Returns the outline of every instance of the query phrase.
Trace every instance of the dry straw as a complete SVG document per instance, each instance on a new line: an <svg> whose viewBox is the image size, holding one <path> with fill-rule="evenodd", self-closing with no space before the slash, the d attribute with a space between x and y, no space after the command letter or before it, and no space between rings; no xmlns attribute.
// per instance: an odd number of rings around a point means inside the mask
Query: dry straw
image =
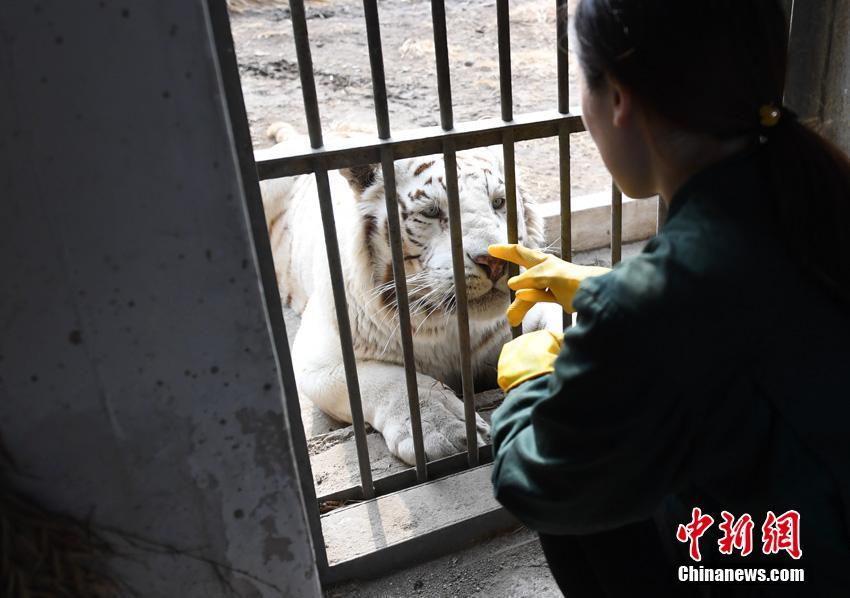
<svg viewBox="0 0 850 598"><path fill-rule="evenodd" d="M63 597L110 598L122 595L121 587L106 574L105 561L112 553L109 544L92 531L88 525L68 516L50 511L24 495L13 486L14 463L0 441L0 595L9 598L54 598Z"/></svg>

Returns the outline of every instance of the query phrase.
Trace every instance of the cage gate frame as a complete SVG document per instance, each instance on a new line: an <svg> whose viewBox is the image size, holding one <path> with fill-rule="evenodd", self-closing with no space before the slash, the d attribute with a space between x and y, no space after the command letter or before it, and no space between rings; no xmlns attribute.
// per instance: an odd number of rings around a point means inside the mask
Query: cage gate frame
<svg viewBox="0 0 850 598"><path fill-rule="evenodd" d="M514 116L511 79L509 0L496 0L500 83L501 118L454 124L444 0L431 0L441 125L405 131L391 137L377 0L363 0L378 134L378 140L368 143L346 140L331 149L324 146L306 19L304 0L289 0L289 4L311 149L284 157L255 161L225 0L208 0L209 11L246 200L246 207L284 394L284 406L319 574L323 582L335 577L328 562L318 505L325 500L366 500L492 461L492 445L477 447L462 239L455 153L462 150L499 144L503 146L509 243L517 242L515 144L521 141L557 137L559 150L561 258L571 260L571 198L570 135L586 131L581 115L569 112L567 0L555 0L558 103L557 109ZM312 173L316 178L357 451L361 484L317 498L285 327L258 181ZM381 162L385 178L385 195L402 345L416 462L415 467L376 480L372 478L355 361L327 171ZM461 372L468 452L429 462L425 460L409 311L393 165L395 160L442 153L445 161L454 276L457 299L457 320L461 357ZM622 257L622 194L612 180L610 244L612 266ZM658 227L665 220L665 205L658 201ZM518 267L509 263L509 275L516 275ZM570 315L565 314L564 327L571 325ZM515 327L511 332L515 338L521 331Z"/></svg>

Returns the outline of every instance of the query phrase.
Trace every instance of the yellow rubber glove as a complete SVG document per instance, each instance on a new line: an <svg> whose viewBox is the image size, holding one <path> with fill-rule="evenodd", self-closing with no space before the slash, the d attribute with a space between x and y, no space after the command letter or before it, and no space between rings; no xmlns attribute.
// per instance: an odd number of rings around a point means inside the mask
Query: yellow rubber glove
<svg viewBox="0 0 850 598"><path fill-rule="evenodd" d="M546 330L539 330L518 337L503 346L498 362L498 375L497 380L501 389L505 392L528 380L554 371L554 363L559 352L564 335Z"/></svg>
<svg viewBox="0 0 850 598"><path fill-rule="evenodd" d="M517 292L515 300L507 310L507 316L511 326L518 326L532 306L539 302L551 302L560 304L566 312L573 313L572 299L583 279L608 273L610 269L602 267L576 265L550 254L546 254L517 244L498 244L488 246L489 255L526 267L526 271L508 280L508 286Z"/></svg>

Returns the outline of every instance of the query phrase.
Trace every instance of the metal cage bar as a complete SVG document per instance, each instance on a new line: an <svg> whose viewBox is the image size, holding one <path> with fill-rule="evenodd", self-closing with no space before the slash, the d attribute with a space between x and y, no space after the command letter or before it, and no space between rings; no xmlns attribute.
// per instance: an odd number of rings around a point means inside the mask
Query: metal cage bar
<svg viewBox="0 0 850 598"><path fill-rule="evenodd" d="M557 137L560 157L561 254L564 259L571 260L571 201L570 134L585 131L581 116L570 114L567 0L556 0L558 110L514 117L511 78L509 1L496 1L499 57L501 119L454 124L444 0L431 1L441 126L402 132L391 139L389 115L377 0L363 0L379 141L367 142L352 140L328 149L324 145L303 0L291 0L290 7L311 149L288 156L257 160L256 165L259 180L313 173L316 178L326 246L357 449L361 486L343 489L322 499L357 500L383 494L461 469L492 460L492 447L478 448L471 358L464 249L457 171L457 151L502 143L503 150L508 218L508 242L518 241L518 211L516 182L515 145L518 141ZM366 441L363 413L327 170L380 162L384 173L386 205L402 347L417 467L373 481ZM424 451L401 231L398 213L394 160L440 153L444 155L448 201L462 389L468 452L428 463ZM328 568L309 463L298 472L309 477L301 485L310 489L305 492L313 535L321 571ZM612 264L622 258L622 197L615 185L612 190L611 243ZM292 396L297 397L291 363L284 358L280 362L287 398L287 412L295 418ZM664 222L665 206L659 197L659 226ZM293 438L306 446L301 425L301 435ZM571 324L571 317L565 314L564 326Z"/></svg>
<svg viewBox="0 0 850 598"><path fill-rule="evenodd" d="M315 149L323 146L321 122L316 91L312 59L303 0L291 0L290 7L294 38L305 112L311 146Z"/></svg>
<svg viewBox="0 0 850 598"><path fill-rule="evenodd" d="M570 134L563 125L559 130L558 139L559 150L560 220L560 257L566 261L572 261L572 233L571 200L571 155ZM572 326L572 318L571 314L564 313L562 325L566 328Z"/></svg>
<svg viewBox="0 0 850 598"><path fill-rule="evenodd" d="M390 139L373 141L364 143L359 140L344 140L335 142L333 147L323 147L319 149L305 149L284 157L272 157L257 160L259 179L264 180L312 173L311 166L314 160L321 158L329 170L380 162L382 147L391 146L396 160L441 153L444 140L452 140L457 151L499 144L506 130L511 130L516 142L557 136L562 125L569 134L585 131L580 115L562 114L552 110L513 116L513 120L508 123L498 118L456 124L455 128L447 130L437 126L398 132Z"/></svg>
<svg viewBox="0 0 850 598"><path fill-rule="evenodd" d="M512 83L511 75L510 34L509 5L507 0L497 0L497 20L499 63L501 115L503 121L509 122L513 120Z"/></svg>
<svg viewBox="0 0 850 598"><path fill-rule="evenodd" d="M612 181L611 229L611 261L612 267L621 261L622 257L622 193L614 181Z"/></svg>
<svg viewBox="0 0 850 598"><path fill-rule="evenodd" d="M572 258L571 179L571 156L570 131L563 123L558 130L559 155L560 211L560 232L561 258L570 262ZM558 113L563 114L568 114L570 101L569 84L569 67L568 52L569 48L567 0L556 0L556 41L558 96ZM573 323L571 314L564 313L562 322L565 329Z"/></svg>
<svg viewBox="0 0 850 598"><path fill-rule="evenodd" d="M417 482L427 481L427 470L419 400L408 293L399 217L393 154L391 147L382 147L381 156L392 263L404 367L417 476ZM363 0L375 101L376 118L379 136L382 140L390 138L390 127L384 71L377 0Z"/></svg>
<svg viewBox="0 0 850 598"><path fill-rule="evenodd" d="M326 167L321 159L315 159L312 168L316 178L327 256L340 337L340 341L357 452L363 498L373 497L374 492L357 371L339 250L333 211L332 200ZM322 147L322 132L303 0L290 0L290 7L306 116L312 147L317 149Z"/></svg>
<svg viewBox="0 0 850 598"><path fill-rule="evenodd" d="M505 180L507 215L507 241L511 244L518 243L518 216L517 193L515 161L515 145L512 132L506 131L503 136L503 157L505 173ZM515 276L519 273L518 265L508 261L507 273L509 278ZM522 325L511 328L512 337L516 338L522 334ZM514 290L509 290L509 301L513 302L515 298Z"/></svg>
<svg viewBox="0 0 850 598"><path fill-rule="evenodd" d="M513 118L513 107L511 70L509 5L508 0L497 0L497 17L500 89L501 118L505 122L511 122ZM515 145L513 131L505 130L502 137L507 213L507 243L514 244L518 242L518 215L515 158ZM509 278L517 275L519 271L518 266L512 262L508 262L507 272ZM512 337L516 338L522 333L522 326L518 326L511 329ZM509 301L513 302L515 298L515 291L509 290Z"/></svg>
<svg viewBox="0 0 850 598"><path fill-rule="evenodd" d="M385 201L388 223L399 325L399 330L403 354L403 360L413 442L417 481L422 482L428 480L418 389L407 284L400 227L393 155L391 149L387 148L382 152L382 167L385 189Z"/></svg>
<svg viewBox="0 0 850 598"><path fill-rule="evenodd" d="M460 216L460 205L457 172L456 152L451 141L445 141L444 154L449 212L449 222L455 290L455 306L457 318L458 336L461 359L461 376L466 432L468 459L470 467L477 466L479 462L476 419L472 370L466 280L464 261L464 252Z"/></svg>
<svg viewBox="0 0 850 598"><path fill-rule="evenodd" d="M434 35L438 90L442 129L447 131L454 128L453 117L453 110L451 98L451 87L446 24L446 16L444 0L431 0L433 34Z"/></svg>
<svg viewBox="0 0 850 598"><path fill-rule="evenodd" d="M377 4L377 0L363 0L365 18L367 29L367 41L369 50L370 64L378 137L383 140L390 138L390 125L385 76L380 29L380 22Z"/></svg>
<svg viewBox="0 0 850 598"><path fill-rule="evenodd" d="M569 57L568 52L569 46L568 23L568 0L556 0L556 35L557 57L558 105L558 111L563 114L569 113L570 106L569 75Z"/></svg>
<svg viewBox="0 0 850 598"><path fill-rule="evenodd" d="M343 361L351 412L363 498L372 498L374 491L358 377L344 284L330 188L327 171L322 164L316 163L315 170L322 222L328 260L333 296L338 324Z"/></svg>
<svg viewBox="0 0 850 598"><path fill-rule="evenodd" d="M427 468L429 481L464 471L469 469L467 453L458 453L450 456L427 462ZM416 485L418 482L415 469L407 468L396 473L375 479L375 493L378 497ZM358 487L351 487L331 492L318 498L319 503L326 501L338 501L361 500ZM492 445L479 447L479 465L487 464L492 462Z"/></svg>
<svg viewBox="0 0 850 598"><path fill-rule="evenodd" d="M464 253L460 213L460 204L457 174L456 146L450 138L443 141L443 148L448 200L453 272L455 287L455 305L457 320L459 348L461 355L461 380L465 419L468 460L470 466L476 466L479 462L471 355ZM445 8L443 0L431 0L441 123L443 130L447 131L453 129L453 118Z"/></svg>

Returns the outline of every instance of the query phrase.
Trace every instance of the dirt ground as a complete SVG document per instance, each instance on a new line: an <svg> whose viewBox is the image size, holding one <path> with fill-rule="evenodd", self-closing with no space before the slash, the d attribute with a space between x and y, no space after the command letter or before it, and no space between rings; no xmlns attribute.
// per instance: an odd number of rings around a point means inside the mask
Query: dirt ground
<svg viewBox="0 0 850 598"><path fill-rule="evenodd" d="M289 10L285 2L261 2L261 7L252 7L232 13L231 22L254 147L269 146L264 130L274 121L286 120L302 133L307 133ZM376 129L363 6L360 0L307 0L307 16L321 116L325 129L335 121ZM384 0L379 6L392 131L439 124L439 108L429 0ZM454 122L500 117L496 13L495 0L446 0ZM557 109L555 3L551 0L516 0L510 3L512 79L515 114ZM558 155L556 138L518 143L516 154L524 188L540 202L558 199ZM610 189L610 179L587 133L571 135L572 193L582 195ZM578 70L575 54L570 52L570 100L574 112L579 103ZM571 12L577 0L570 0Z"/></svg>

